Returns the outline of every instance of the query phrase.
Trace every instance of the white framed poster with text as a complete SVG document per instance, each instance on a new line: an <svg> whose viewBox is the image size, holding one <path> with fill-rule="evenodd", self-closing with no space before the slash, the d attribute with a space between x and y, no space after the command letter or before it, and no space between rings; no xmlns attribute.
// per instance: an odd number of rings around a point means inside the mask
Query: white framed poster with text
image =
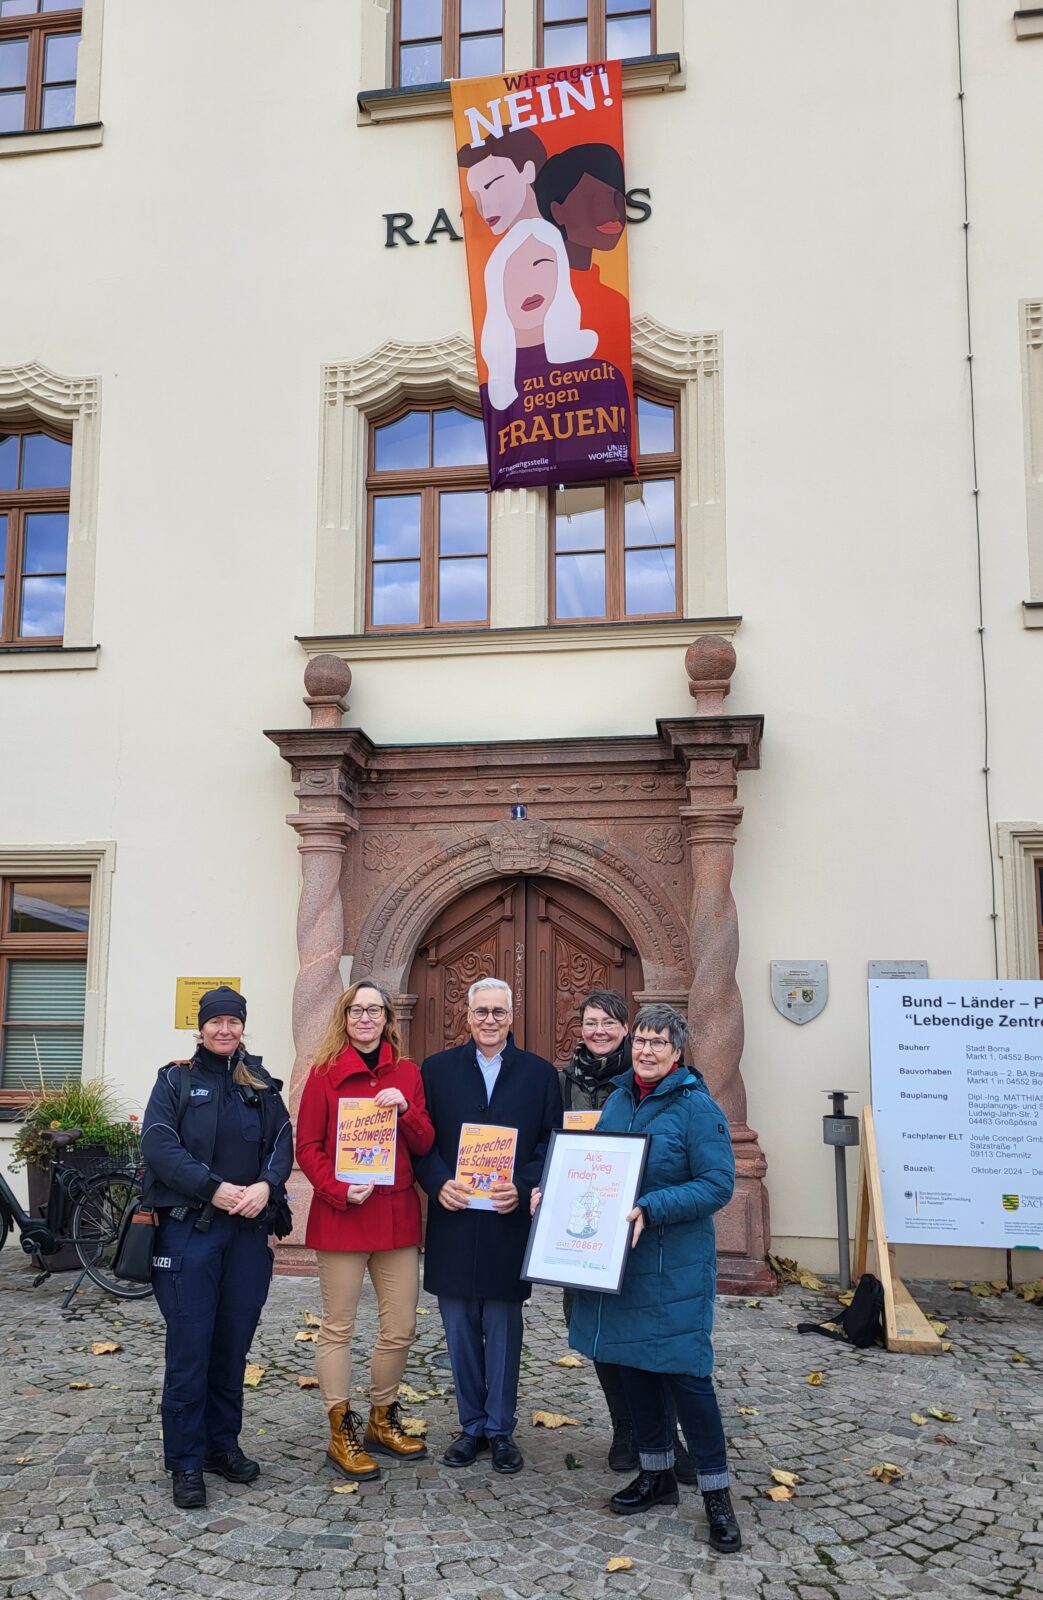
<svg viewBox="0 0 1043 1600"><path fill-rule="evenodd" d="M543 1198L531 1225L521 1276L529 1281L614 1294L620 1293L634 1226L626 1220L640 1193L649 1142L645 1134L554 1130L539 1187Z"/></svg>
<svg viewBox="0 0 1043 1600"><path fill-rule="evenodd" d="M968 981L901 978L868 983L873 1110L888 1240L893 1243L974 1246L1008 1249L1043 1247L1043 981Z"/></svg>

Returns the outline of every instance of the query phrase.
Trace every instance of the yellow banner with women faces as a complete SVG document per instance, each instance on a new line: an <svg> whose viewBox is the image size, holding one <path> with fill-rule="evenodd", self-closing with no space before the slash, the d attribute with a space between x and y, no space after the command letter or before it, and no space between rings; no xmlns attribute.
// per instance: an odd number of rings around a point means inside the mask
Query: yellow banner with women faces
<svg viewBox="0 0 1043 1600"><path fill-rule="evenodd" d="M634 473L634 419L623 144L621 63L613 60L452 82L451 89L476 356L492 488L574 484Z"/></svg>

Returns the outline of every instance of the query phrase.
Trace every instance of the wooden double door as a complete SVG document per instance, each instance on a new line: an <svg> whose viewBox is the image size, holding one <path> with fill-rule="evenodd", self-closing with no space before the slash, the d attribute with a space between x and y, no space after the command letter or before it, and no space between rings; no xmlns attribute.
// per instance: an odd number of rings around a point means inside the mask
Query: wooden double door
<svg viewBox="0 0 1043 1600"><path fill-rule="evenodd" d="M410 1034L410 1052L417 1061L435 1051L463 1042L467 1037L467 988L478 978L491 975L507 980L514 992L514 1036L517 1044L562 1066L570 1059L578 1031L577 1007L581 998L593 988L615 988L630 998L642 985L641 964L623 926L599 901L583 891L554 879L521 876L489 882L467 893L445 910L428 930L412 964L408 988L417 998Z"/></svg>

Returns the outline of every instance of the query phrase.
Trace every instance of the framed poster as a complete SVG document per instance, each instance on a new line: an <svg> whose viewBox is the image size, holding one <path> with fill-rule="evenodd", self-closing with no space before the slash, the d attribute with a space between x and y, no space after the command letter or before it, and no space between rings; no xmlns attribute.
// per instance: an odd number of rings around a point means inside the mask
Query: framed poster
<svg viewBox="0 0 1043 1600"><path fill-rule="evenodd" d="M627 1219L641 1190L649 1141L644 1134L554 1130L540 1184L542 1199L531 1226L521 1276L530 1281L618 1295L621 1289L634 1227Z"/></svg>

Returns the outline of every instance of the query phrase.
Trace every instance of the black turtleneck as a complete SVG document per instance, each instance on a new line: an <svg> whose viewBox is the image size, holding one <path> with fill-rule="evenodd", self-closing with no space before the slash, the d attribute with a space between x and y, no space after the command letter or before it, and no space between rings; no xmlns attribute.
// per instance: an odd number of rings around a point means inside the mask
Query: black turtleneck
<svg viewBox="0 0 1043 1600"><path fill-rule="evenodd" d="M371 1051L363 1051L355 1047L357 1053L366 1067L371 1073L375 1073L379 1060L381 1046L380 1043Z"/></svg>

